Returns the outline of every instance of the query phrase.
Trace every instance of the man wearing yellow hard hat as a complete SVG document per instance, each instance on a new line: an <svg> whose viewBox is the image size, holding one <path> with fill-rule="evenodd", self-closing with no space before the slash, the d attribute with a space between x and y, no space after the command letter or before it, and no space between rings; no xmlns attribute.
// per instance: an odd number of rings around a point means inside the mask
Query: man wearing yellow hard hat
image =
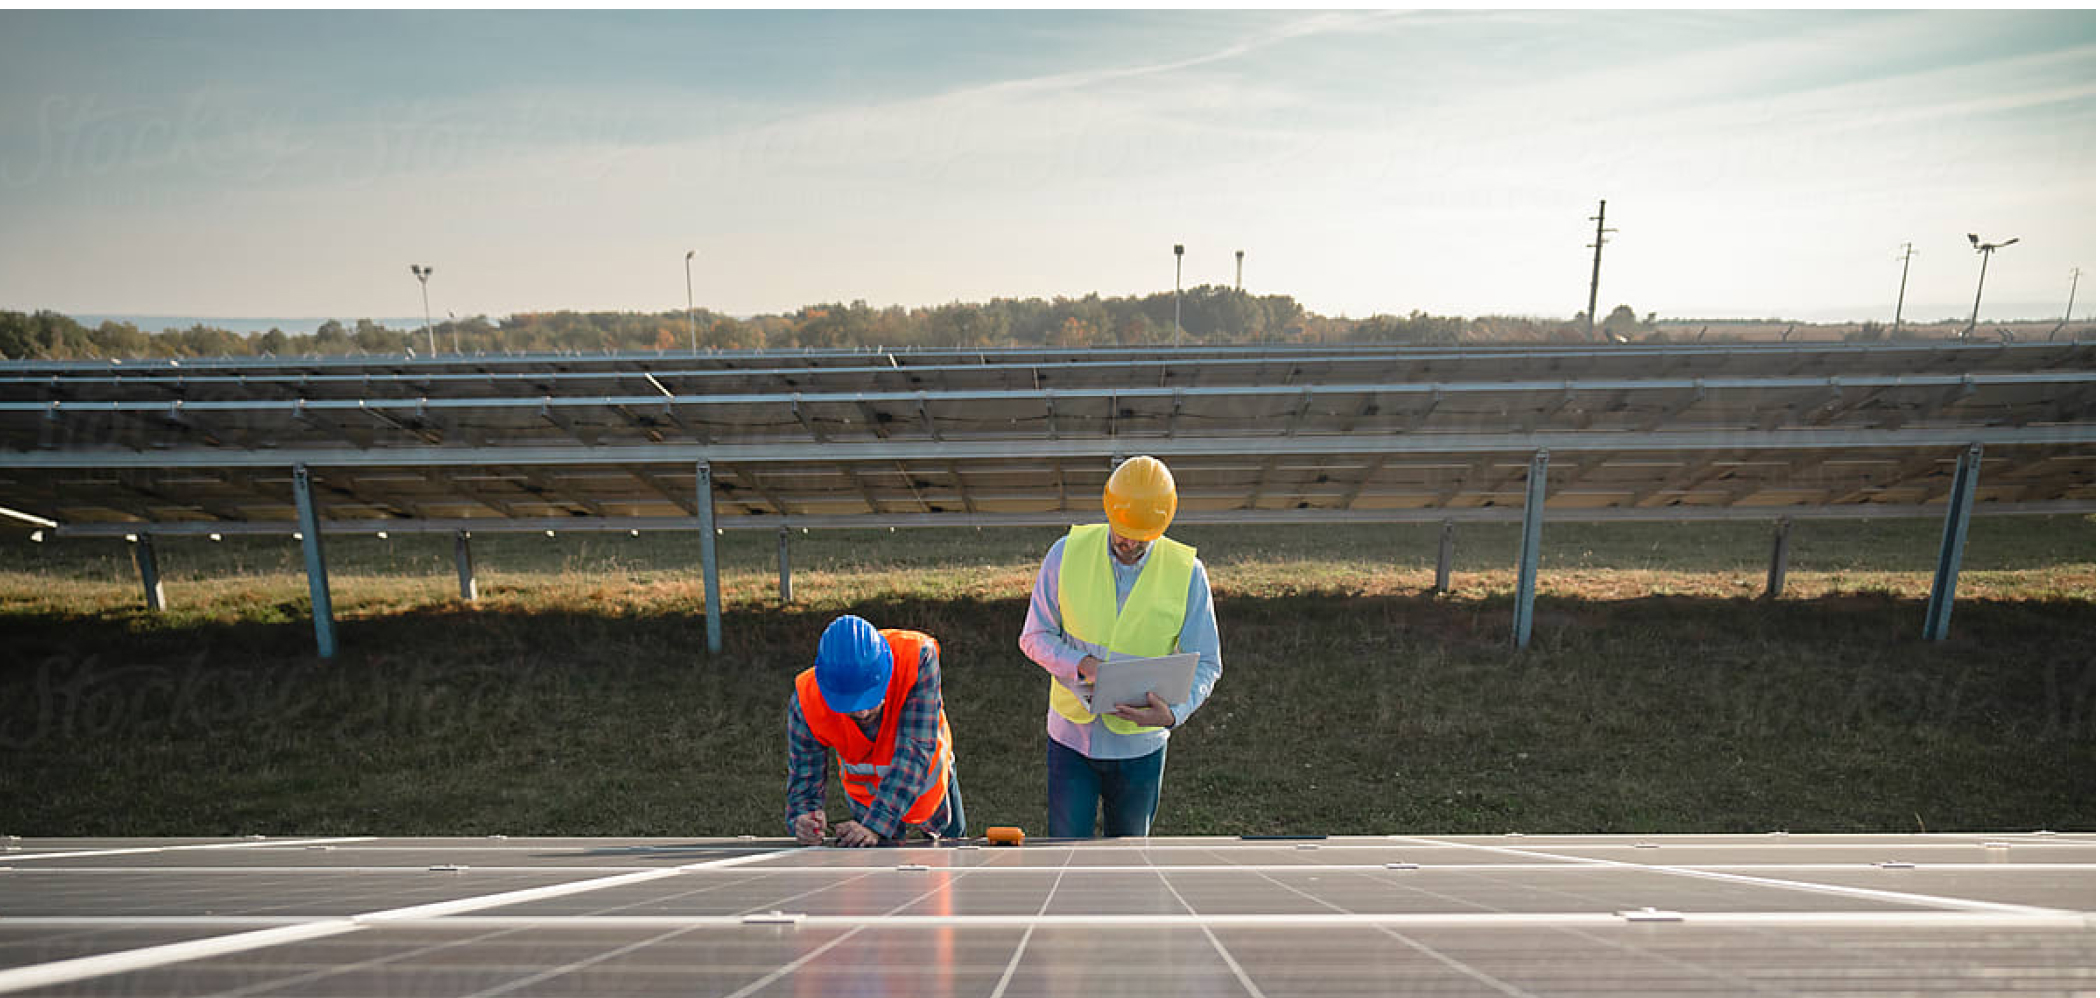
<svg viewBox="0 0 2100 998"><path fill-rule="evenodd" d="M1141 455L1119 464L1103 489L1107 522L1074 527L1051 547L1041 567L1019 644L1025 654L1052 675L1047 719L1048 834L1053 837L1092 837L1098 812L1105 836L1147 836L1158 804L1168 737L1206 700L1223 670L1208 578L1194 548L1163 536L1179 505L1174 479L1162 461ZM1152 693L1144 707L1124 705L1105 715L1091 714L1072 688L1092 682L1100 665L1111 658L1150 657L1180 652L1197 652L1198 666L1187 698L1171 706Z"/></svg>

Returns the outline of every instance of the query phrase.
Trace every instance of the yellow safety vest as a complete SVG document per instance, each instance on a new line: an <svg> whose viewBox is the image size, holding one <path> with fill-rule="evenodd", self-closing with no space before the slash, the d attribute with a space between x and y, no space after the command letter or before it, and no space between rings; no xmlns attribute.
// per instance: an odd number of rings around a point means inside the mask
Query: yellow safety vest
<svg viewBox="0 0 2100 998"><path fill-rule="evenodd" d="M1163 656L1175 652L1186 610L1188 589L1194 572L1196 548L1164 537L1154 541L1149 556L1119 614L1106 524L1074 526L1065 539L1059 573L1058 598L1065 633L1116 654L1141 657ZM1095 716L1076 695L1053 677L1049 702L1058 714L1078 724L1089 724ZM1154 730L1111 715L1102 718L1109 731L1125 735Z"/></svg>

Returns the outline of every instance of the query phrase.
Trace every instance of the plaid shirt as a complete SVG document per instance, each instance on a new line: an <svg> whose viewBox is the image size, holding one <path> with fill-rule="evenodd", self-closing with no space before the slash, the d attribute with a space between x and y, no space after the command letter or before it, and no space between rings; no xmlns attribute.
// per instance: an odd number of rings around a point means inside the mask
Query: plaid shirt
<svg viewBox="0 0 2100 998"><path fill-rule="evenodd" d="M897 745L889 772L875 790L873 804L864 810L849 796L846 801L860 824L882 839L895 839L903 833L902 819L923 792L927 775L935 766L942 698L938 656L933 644L923 645L917 677L903 704L897 730ZM823 810L833 750L818 740L809 727L797 696L789 695L786 822L792 835L794 819L801 814ZM921 828L938 829L947 823L948 805L946 799ZM885 701L884 710L897 709Z"/></svg>

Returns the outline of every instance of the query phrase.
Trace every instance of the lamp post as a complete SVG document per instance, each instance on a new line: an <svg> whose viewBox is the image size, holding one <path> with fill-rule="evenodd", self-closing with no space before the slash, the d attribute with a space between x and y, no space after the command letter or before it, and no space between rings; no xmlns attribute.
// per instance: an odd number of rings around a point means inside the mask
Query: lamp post
<svg viewBox="0 0 2100 998"><path fill-rule="evenodd" d="M1999 243L1988 243L1980 241L1975 234L1969 233L1968 238L1975 250L1982 255L1982 263L1979 273L1979 281L1971 318L1963 335L1963 339L1973 334L1980 310L1981 294L1990 256L1996 250L2019 242L2018 236Z"/></svg>
<svg viewBox="0 0 2100 998"><path fill-rule="evenodd" d="M693 293L692 286L691 263L697 251L689 250L685 256L685 268L688 297L688 306L687 311L690 347L693 353L697 354L697 335L693 312Z"/></svg>
<svg viewBox="0 0 2100 998"><path fill-rule="evenodd" d="M424 265L412 264L411 269L413 275L418 279L421 286L427 343L432 356L436 355L434 335L431 324L429 311L427 287L428 279L434 271L434 267Z"/></svg>
<svg viewBox="0 0 2100 998"><path fill-rule="evenodd" d="M1235 294L1241 293L1242 286L1243 266L1245 250L1235 250L1236 265L1235 278Z"/></svg>
<svg viewBox="0 0 2100 998"><path fill-rule="evenodd" d="M1173 249L1175 257L1175 293L1174 306L1175 346L1179 347L1181 339L1180 308L1181 276L1182 258L1184 254L1184 244L1174 244Z"/></svg>

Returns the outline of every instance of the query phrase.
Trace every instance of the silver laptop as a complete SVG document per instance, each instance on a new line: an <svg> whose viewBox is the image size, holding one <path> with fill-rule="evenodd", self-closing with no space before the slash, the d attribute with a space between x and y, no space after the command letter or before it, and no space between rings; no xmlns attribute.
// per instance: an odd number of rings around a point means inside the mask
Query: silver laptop
<svg viewBox="0 0 2100 998"><path fill-rule="evenodd" d="M1192 651L1159 657L1118 659L1101 664L1091 687L1083 684L1070 684L1091 713L1110 714L1117 705L1143 706L1147 704L1147 692L1155 693L1171 707L1188 701L1194 680L1198 654Z"/></svg>

